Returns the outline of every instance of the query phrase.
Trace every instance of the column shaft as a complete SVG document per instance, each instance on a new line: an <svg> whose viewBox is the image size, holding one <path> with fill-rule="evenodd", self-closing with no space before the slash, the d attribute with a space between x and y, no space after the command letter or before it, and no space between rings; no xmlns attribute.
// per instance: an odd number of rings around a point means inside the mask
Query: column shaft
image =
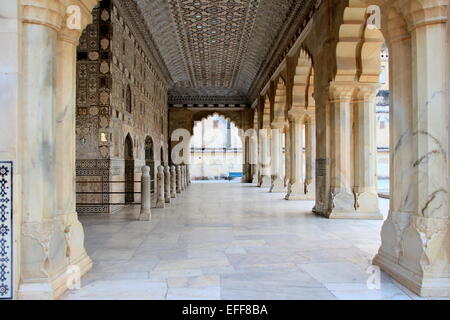
<svg viewBox="0 0 450 320"><path fill-rule="evenodd" d="M366 86L360 86L359 91L358 101L355 105L354 116L355 139L354 162L354 183L355 207L358 215L374 219L384 219L380 212L379 206L376 176L377 178L376 161L377 163L376 154L377 150L376 143L376 121L375 96L378 86L374 87L369 84Z"/></svg>
<svg viewBox="0 0 450 320"><path fill-rule="evenodd" d="M282 171L282 140L281 129L277 128L271 130L272 143L271 154L271 164L272 182L270 190L271 193L276 193L285 191L283 179L281 169Z"/></svg>
<svg viewBox="0 0 450 320"><path fill-rule="evenodd" d="M290 181L287 195L285 200L305 200L306 198L304 184L305 177L304 174L303 149L303 132L304 120L303 116L294 116L290 121L290 142L291 146L290 157L290 162L291 172Z"/></svg>
<svg viewBox="0 0 450 320"><path fill-rule="evenodd" d="M309 120L305 124L305 145L306 143L305 152L305 170L306 168L305 177L305 192L307 199L311 200L315 199L315 194L316 156L316 129L315 116L310 114Z"/></svg>

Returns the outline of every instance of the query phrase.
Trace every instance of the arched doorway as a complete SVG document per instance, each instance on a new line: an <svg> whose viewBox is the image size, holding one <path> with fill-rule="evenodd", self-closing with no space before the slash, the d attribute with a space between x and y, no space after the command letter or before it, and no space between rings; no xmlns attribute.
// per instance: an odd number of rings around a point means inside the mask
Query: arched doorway
<svg viewBox="0 0 450 320"><path fill-rule="evenodd" d="M146 166L150 167L151 190L151 193L154 193L155 189L155 171L153 141L151 137L147 137L145 141L145 160Z"/></svg>
<svg viewBox="0 0 450 320"><path fill-rule="evenodd" d="M129 133L125 139L124 148L124 153L125 169L124 173L125 179L125 203L134 203L134 166L133 147L133 143Z"/></svg>
<svg viewBox="0 0 450 320"><path fill-rule="evenodd" d="M206 115L194 123L193 134L190 144L191 161L190 168L190 174L193 180L202 181L212 180L219 181L233 180L240 181L243 175L244 147L244 142L241 130L232 120L217 113L210 115Z"/></svg>

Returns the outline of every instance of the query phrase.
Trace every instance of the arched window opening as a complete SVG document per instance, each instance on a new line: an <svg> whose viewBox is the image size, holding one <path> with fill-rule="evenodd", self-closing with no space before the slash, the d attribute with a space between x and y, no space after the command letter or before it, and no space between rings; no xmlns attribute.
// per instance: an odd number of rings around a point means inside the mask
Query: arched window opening
<svg viewBox="0 0 450 320"><path fill-rule="evenodd" d="M126 91L126 97L125 101L126 109L127 112L132 113L132 93L130 85L128 85Z"/></svg>

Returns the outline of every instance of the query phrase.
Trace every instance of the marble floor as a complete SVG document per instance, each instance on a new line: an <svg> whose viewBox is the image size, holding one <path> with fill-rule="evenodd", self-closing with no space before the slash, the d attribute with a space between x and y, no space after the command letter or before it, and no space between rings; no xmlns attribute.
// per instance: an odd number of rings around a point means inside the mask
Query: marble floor
<svg viewBox="0 0 450 320"><path fill-rule="evenodd" d="M419 299L382 272L380 290L368 290L366 283L369 276L366 271L380 244L381 221L328 220L311 214L312 201L285 201L282 194L272 194L251 184L224 183L194 183L166 209L154 209L152 222L135 221L139 208L129 208L112 216L80 216L85 229L87 251L95 263L92 271L81 280L81 290L67 292L63 298L74 299L261 299ZM380 200L386 216L388 200Z"/></svg>

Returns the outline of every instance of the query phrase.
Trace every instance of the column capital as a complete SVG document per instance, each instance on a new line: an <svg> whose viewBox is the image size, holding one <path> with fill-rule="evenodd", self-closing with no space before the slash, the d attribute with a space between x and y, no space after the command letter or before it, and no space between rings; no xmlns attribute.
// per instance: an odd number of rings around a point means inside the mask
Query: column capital
<svg viewBox="0 0 450 320"><path fill-rule="evenodd" d="M283 129L286 125L286 121L284 120L279 119L272 121L271 125L271 129Z"/></svg>
<svg viewBox="0 0 450 320"><path fill-rule="evenodd" d="M334 82L330 84L329 91L329 96L330 102L350 102L353 96L357 84L353 82L345 83L336 83Z"/></svg>
<svg viewBox="0 0 450 320"><path fill-rule="evenodd" d="M56 0L21 0L22 18L22 22L30 24L36 24L46 26L53 29L58 30L61 28L63 20L64 14L64 5L60 1Z"/></svg>
<svg viewBox="0 0 450 320"><path fill-rule="evenodd" d="M366 102L370 101L374 99L380 87L380 83L359 83L357 88L356 91L356 95L358 100Z"/></svg>
<svg viewBox="0 0 450 320"><path fill-rule="evenodd" d="M61 41L70 43L76 46L78 45L81 34L81 30L77 30L75 29L71 30L64 26L58 32L57 37L58 41Z"/></svg>
<svg viewBox="0 0 450 320"><path fill-rule="evenodd" d="M433 24L437 24L446 23L448 20L448 3L440 3L434 4L440 1L433 1L433 3L425 4L418 8L411 9L409 13L409 18L411 25L412 30L429 25ZM432 2L430 1L424 1L427 2ZM428 7L425 6L428 5Z"/></svg>
<svg viewBox="0 0 450 320"><path fill-rule="evenodd" d="M306 110L305 109L295 108L297 109L293 109L288 112L288 117L290 122L299 123L301 123L304 119L304 117L308 114Z"/></svg>

